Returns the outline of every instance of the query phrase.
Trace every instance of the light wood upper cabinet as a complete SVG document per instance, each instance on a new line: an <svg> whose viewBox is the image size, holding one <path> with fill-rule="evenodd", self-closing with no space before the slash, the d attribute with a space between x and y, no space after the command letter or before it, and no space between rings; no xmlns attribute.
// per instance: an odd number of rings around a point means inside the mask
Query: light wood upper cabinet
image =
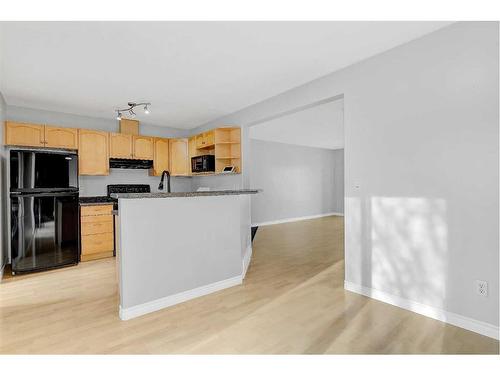
<svg viewBox="0 0 500 375"><path fill-rule="evenodd" d="M188 160L188 138L181 138L179 139L170 139L169 143L170 165L170 175L189 175Z"/></svg>
<svg viewBox="0 0 500 375"><path fill-rule="evenodd" d="M197 148L196 145L196 136L195 136L188 138L188 151L189 159L194 156L197 156L198 154Z"/></svg>
<svg viewBox="0 0 500 375"><path fill-rule="evenodd" d="M196 144L196 148L202 148L203 146L204 141L203 138L203 134L200 134L195 136Z"/></svg>
<svg viewBox="0 0 500 375"><path fill-rule="evenodd" d="M110 133L110 139L109 150L111 158L124 158L129 159L133 158L133 150L132 135L128 134L118 133Z"/></svg>
<svg viewBox="0 0 500 375"><path fill-rule="evenodd" d="M215 132L216 131L212 130L204 133L203 137L205 146L210 146L214 145L215 141Z"/></svg>
<svg viewBox="0 0 500 375"><path fill-rule="evenodd" d="M215 132L212 130L203 133L196 136L196 148L200 149L205 148L211 147L214 145L215 141Z"/></svg>
<svg viewBox="0 0 500 375"><path fill-rule="evenodd" d="M139 120L121 119L120 122L120 133L125 134L135 135L139 135Z"/></svg>
<svg viewBox="0 0 500 375"><path fill-rule="evenodd" d="M6 145L30 146L39 147L45 147L44 127L43 125L6 121L5 124L5 130L4 137Z"/></svg>
<svg viewBox="0 0 500 375"><path fill-rule="evenodd" d="M42 148L56 148L79 149L79 175L109 175L109 158L115 158L153 160L153 166L149 173L155 176L160 176L163 170L168 170L172 176L191 176L191 157L208 154L215 156L215 172L203 174L214 174L222 173L225 167L233 166L236 173L241 173L241 129L237 127L221 127L187 138L172 139L151 137L124 133L109 133L101 131L86 129L76 129L37 124L6 121L4 128L5 145L31 146ZM137 121L121 121L121 128L129 127L128 131L133 132L138 125Z"/></svg>
<svg viewBox="0 0 500 375"><path fill-rule="evenodd" d="M153 160L154 154L154 138L145 136L139 136L133 135L133 155L134 159Z"/></svg>
<svg viewBox="0 0 500 375"><path fill-rule="evenodd" d="M71 149L78 149L78 129L57 127L49 126L44 126L44 131L45 147L49 147Z"/></svg>
<svg viewBox="0 0 500 375"><path fill-rule="evenodd" d="M169 170L170 167L169 162L169 139L165 138L154 138L154 151L153 168L150 174L159 177L164 170Z"/></svg>
<svg viewBox="0 0 500 375"><path fill-rule="evenodd" d="M78 149L78 129L27 123L22 123L7 121L5 124L5 144L10 145L42 147L59 148L72 149Z"/></svg>
<svg viewBox="0 0 500 375"><path fill-rule="evenodd" d="M85 129L79 129L79 175L109 175L109 156L108 151L109 133L105 132Z"/></svg>
<svg viewBox="0 0 500 375"><path fill-rule="evenodd" d="M110 157L115 158L138 159L153 160L154 156L154 137L138 136L129 134L117 133L110 133Z"/></svg>

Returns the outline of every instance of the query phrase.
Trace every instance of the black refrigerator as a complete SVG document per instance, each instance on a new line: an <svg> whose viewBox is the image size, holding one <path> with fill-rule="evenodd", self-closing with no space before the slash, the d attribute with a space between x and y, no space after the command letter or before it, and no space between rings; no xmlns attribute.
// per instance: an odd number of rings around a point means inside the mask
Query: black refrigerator
<svg viewBox="0 0 500 375"><path fill-rule="evenodd" d="M79 219L78 200L79 196L78 183L78 154L68 151L10 150L10 163L9 167L10 187L10 242L12 273L34 272L78 263L79 257Z"/></svg>

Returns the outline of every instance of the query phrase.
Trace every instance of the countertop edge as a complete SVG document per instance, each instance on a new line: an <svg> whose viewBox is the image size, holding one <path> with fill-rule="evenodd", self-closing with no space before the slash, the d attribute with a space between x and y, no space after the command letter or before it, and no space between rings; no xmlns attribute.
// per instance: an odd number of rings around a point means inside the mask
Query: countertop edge
<svg viewBox="0 0 500 375"><path fill-rule="evenodd" d="M242 189L240 190L216 190L208 191L186 192L160 193L121 193L111 194L111 197L119 199L139 199L162 198L192 197L207 196L213 196L236 195L241 195L256 194L262 191L261 189Z"/></svg>
<svg viewBox="0 0 500 375"><path fill-rule="evenodd" d="M79 205L82 206L88 206L105 205L112 205L115 203L113 202L79 202Z"/></svg>

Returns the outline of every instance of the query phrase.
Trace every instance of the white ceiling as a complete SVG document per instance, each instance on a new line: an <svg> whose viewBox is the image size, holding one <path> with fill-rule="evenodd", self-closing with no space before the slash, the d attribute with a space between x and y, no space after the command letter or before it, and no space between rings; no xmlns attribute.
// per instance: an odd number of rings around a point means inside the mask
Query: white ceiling
<svg viewBox="0 0 500 375"><path fill-rule="evenodd" d="M156 125L180 128L192 128L265 99L445 26L446 22L0 22L2 67L2 92L7 104L99 117L114 117L113 110L131 100L146 100L152 102L151 113L147 118L143 114L139 119Z"/></svg>
<svg viewBox="0 0 500 375"><path fill-rule="evenodd" d="M330 149L344 149L343 99L336 101L319 105L252 126L250 129L250 137L254 139L298 145Z"/></svg>

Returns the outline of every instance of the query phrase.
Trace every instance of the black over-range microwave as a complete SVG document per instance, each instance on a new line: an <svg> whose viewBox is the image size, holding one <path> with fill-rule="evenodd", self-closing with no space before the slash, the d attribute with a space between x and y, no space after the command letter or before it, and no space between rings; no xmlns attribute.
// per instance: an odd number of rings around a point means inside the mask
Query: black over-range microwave
<svg viewBox="0 0 500 375"><path fill-rule="evenodd" d="M196 156L191 158L191 168L193 173L210 172L215 172L215 156L213 155L199 155L201 156Z"/></svg>

